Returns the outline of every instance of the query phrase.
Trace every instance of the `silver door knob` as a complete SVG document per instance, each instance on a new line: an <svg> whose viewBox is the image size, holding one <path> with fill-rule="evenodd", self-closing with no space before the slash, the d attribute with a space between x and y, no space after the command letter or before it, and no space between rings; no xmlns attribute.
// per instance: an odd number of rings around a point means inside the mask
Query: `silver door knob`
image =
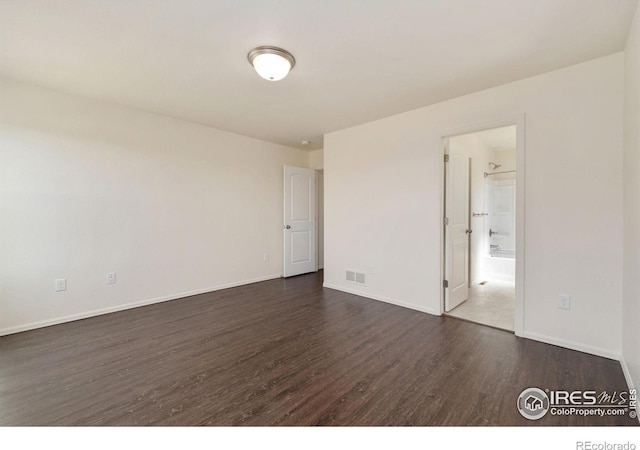
<svg viewBox="0 0 640 450"><path fill-rule="evenodd" d="M290 229L292 227L290 225L286 225L285 227L286 229Z"/></svg>

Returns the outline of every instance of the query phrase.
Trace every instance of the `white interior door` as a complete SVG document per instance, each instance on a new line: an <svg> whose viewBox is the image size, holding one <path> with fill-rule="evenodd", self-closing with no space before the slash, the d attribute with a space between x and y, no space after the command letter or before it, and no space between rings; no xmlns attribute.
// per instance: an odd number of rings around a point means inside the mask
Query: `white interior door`
<svg viewBox="0 0 640 450"><path fill-rule="evenodd" d="M315 170L290 166L284 166L284 263L283 276L287 277L317 271L316 244L316 183Z"/></svg>
<svg viewBox="0 0 640 450"><path fill-rule="evenodd" d="M468 235L470 231L468 227L469 221L469 156L465 149L452 145L449 149L449 159L446 164L445 209L445 279L448 285L444 290L445 294L445 311L449 312L468 298L469 270L469 240Z"/></svg>

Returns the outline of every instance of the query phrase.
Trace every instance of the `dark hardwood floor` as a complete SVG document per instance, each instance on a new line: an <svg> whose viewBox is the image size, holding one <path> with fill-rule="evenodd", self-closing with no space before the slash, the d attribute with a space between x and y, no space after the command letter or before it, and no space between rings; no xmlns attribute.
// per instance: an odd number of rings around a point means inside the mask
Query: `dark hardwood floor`
<svg viewBox="0 0 640 450"><path fill-rule="evenodd" d="M510 333L447 317L437 317L322 287L322 273L269 281L115 313L0 338L0 425L13 425L481 425L638 425L627 417L546 416L535 422L521 417L516 408L517 396L526 387L623 391L628 390L618 362L515 337Z"/></svg>

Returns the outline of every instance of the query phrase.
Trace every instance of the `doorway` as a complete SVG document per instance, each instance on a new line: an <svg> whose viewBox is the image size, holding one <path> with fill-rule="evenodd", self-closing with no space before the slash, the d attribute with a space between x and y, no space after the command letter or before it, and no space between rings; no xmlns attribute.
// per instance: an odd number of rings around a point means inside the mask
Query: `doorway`
<svg viewBox="0 0 640 450"><path fill-rule="evenodd" d="M291 166L284 166L284 184L283 277L290 277L320 270L324 267L324 171Z"/></svg>
<svg viewBox="0 0 640 450"><path fill-rule="evenodd" d="M516 328L516 263L520 256L517 250L518 234L518 190L517 125L510 125L450 136L444 139L445 152L444 221L444 255L443 310L446 315L514 332Z"/></svg>
<svg viewBox="0 0 640 450"><path fill-rule="evenodd" d="M316 170L291 166L284 166L284 219L283 234L284 247L283 256L283 277L289 277L317 271L317 247Z"/></svg>

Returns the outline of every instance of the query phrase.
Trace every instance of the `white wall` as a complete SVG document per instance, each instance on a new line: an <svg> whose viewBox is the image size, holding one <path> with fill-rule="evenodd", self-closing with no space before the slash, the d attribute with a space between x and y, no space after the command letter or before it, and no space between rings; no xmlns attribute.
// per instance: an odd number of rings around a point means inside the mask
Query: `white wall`
<svg viewBox="0 0 640 450"><path fill-rule="evenodd" d="M495 170L497 171L505 171L516 170L516 156L515 151L507 150L503 150L499 151L494 151L492 163L493 162L502 166ZM508 179L508 174L504 175L500 175L499 177L507 177Z"/></svg>
<svg viewBox="0 0 640 450"><path fill-rule="evenodd" d="M439 315L441 298L442 136L516 122L523 112L526 116L525 165L526 207L524 266L525 336L601 355L617 357L621 354L622 272L622 151L623 54L620 53L326 135L324 145L325 187L325 285ZM345 268L368 271L367 286L355 286L345 281ZM560 292L572 295L572 309L567 311L556 308Z"/></svg>
<svg viewBox="0 0 640 450"><path fill-rule="evenodd" d="M309 155L305 152L182 121L19 84L2 82L0 91L0 334L129 306L250 281L280 276L282 265L282 165L307 166ZM68 291L54 293L54 279L67 278ZM105 275L112 271L117 272L117 284L106 286ZM269 253L269 261L263 262L263 254Z"/></svg>
<svg viewBox="0 0 640 450"><path fill-rule="evenodd" d="M308 167L314 169L318 170L322 170L324 166L324 153L322 148L317 150L309 151L308 154Z"/></svg>
<svg viewBox="0 0 640 450"><path fill-rule="evenodd" d="M627 42L625 53L624 150L624 269L623 344L623 353L627 378L636 388L640 388L640 227L640 6L636 11L634 21Z"/></svg>

